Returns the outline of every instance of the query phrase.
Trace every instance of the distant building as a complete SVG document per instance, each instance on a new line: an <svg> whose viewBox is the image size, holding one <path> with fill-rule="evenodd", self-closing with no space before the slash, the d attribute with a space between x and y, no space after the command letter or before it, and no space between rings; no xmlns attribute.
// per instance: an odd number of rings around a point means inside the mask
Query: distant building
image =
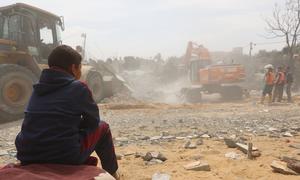
<svg viewBox="0 0 300 180"><path fill-rule="evenodd" d="M237 55L243 55L243 47L236 47L232 49L232 54Z"/></svg>

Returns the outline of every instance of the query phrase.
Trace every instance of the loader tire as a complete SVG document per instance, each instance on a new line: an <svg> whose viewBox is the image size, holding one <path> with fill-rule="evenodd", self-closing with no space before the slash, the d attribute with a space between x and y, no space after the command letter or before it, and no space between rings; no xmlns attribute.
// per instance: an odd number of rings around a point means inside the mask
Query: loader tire
<svg viewBox="0 0 300 180"><path fill-rule="evenodd" d="M103 99L105 98L105 89L102 77L100 73L96 71L90 71L87 76L87 83L89 87L92 92L94 100L94 101L98 103L99 102Z"/></svg>
<svg viewBox="0 0 300 180"><path fill-rule="evenodd" d="M4 64L0 66L0 123L11 121L23 118L24 113L24 109L32 93L32 85L37 81L37 77L29 70L24 67L18 65L10 64Z"/></svg>
<svg viewBox="0 0 300 180"><path fill-rule="evenodd" d="M221 90L220 93L221 95L223 100L240 100L244 97L243 96L244 93L242 88L238 86L223 86L219 89Z"/></svg>

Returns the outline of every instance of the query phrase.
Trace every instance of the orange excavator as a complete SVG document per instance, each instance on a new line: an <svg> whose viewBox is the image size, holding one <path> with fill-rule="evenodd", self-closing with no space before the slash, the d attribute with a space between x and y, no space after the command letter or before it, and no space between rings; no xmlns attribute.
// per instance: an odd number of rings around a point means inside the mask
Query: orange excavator
<svg viewBox="0 0 300 180"><path fill-rule="evenodd" d="M187 88L183 88L182 92L188 102L197 102L201 101L201 93L206 93L210 94L214 93L218 93L226 100L239 99L243 98L244 90L237 84L245 80L245 69L243 65L239 64L221 64L213 65L211 57L209 51L203 45L199 45L193 42L188 42L187 49L183 60L186 68L187 68L190 80L193 86Z"/></svg>

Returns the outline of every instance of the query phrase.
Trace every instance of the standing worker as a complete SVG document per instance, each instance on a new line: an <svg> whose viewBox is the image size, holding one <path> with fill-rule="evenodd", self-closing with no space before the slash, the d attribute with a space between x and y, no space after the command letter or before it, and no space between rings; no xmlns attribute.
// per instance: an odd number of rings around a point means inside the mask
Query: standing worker
<svg viewBox="0 0 300 180"><path fill-rule="evenodd" d="M277 98L277 102L281 102L283 95L284 88L285 82L285 75L283 71L283 67L278 67L275 79L274 88L274 93L273 100L271 101L275 102Z"/></svg>
<svg viewBox="0 0 300 180"><path fill-rule="evenodd" d="M290 104L292 101L291 92L291 88L294 78L293 80L293 75L291 71L290 72L290 68L289 65L286 69L285 76L286 74L286 88L287 100Z"/></svg>
<svg viewBox="0 0 300 180"><path fill-rule="evenodd" d="M269 103L273 102L272 101L272 94L274 82L275 76L274 78L273 67L271 64L269 64L265 66L265 69L267 69L267 71L264 77L265 84L264 87L261 100L261 104L263 104L265 99L265 97L268 93L269 99Z"/></svg>

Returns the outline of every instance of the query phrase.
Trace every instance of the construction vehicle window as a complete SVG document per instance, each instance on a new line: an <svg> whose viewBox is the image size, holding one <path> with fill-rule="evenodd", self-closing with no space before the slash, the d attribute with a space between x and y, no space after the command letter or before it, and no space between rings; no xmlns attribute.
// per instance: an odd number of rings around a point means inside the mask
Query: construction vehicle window
<svg viewBox="0 0 300 180"><path fill-rule="evenodd" d="M56 29L57 39L57 43L58 41L61 45L62 42L61 35L61 27L57 21L56 25Z"/></svg>
<svg viewBox="0 0 300 180"><path fill-rule="evenodd" d="M23 20L23 30L26 35L25 37L24 35L24 40L26 45L31 46L35 46L35 42L34 29L32 24L30 20L31 19L25 18Z"/></svg>
<svg viewBox="0 0 300 180"><path fill-rule="evenodd" d="M53 32L51 28L52 27L45 23L42 23L40 27L40 39L41 43L46 45L51 44L55 43L54 42L53 37Z"/></svg>
<svg viewBox="0 0 300 180"><path fill-rule="evenodd" d="M0 31L0 38L4 39L8 39L9 38L8 25L8 17L4 16L0 16L0 28L1 26Z"/></svg>
<svg viewBox="0 0 300 180"><path fill-rule="evenodd" d="M18 42L21 40L21 36L22 36L20 29L20 16L18 15L14 15L9 18L9 24L8 22L9 28L9 33L10 39Z"/></svg>

